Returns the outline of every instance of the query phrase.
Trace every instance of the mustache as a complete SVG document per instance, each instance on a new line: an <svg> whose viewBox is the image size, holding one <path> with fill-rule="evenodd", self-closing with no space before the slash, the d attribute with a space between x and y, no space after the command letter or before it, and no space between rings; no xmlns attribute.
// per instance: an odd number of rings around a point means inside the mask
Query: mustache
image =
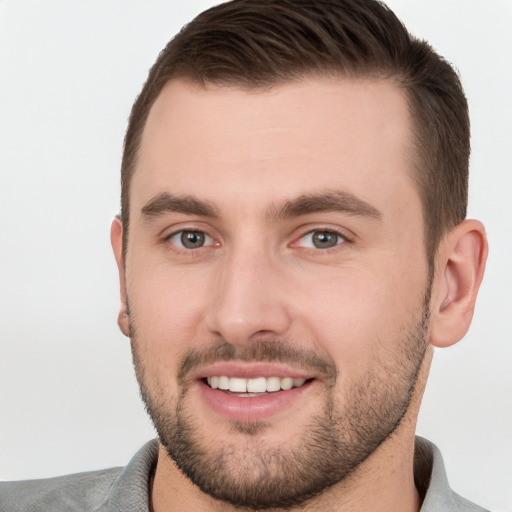
<svg viewBox="0 0 512 512"><path fill-rule="evenodd" d="M241 345L234 345L224 340L219 340L207 347L197 348L190 348L181 359L178 369L178 382L184 386L189 373L201 367L218 362L276 362L294 365L302 369L320 376L328 386L334 386L338 373L335 362L330 356L311 349L300 348L284 340L261 340Z"/></svg>

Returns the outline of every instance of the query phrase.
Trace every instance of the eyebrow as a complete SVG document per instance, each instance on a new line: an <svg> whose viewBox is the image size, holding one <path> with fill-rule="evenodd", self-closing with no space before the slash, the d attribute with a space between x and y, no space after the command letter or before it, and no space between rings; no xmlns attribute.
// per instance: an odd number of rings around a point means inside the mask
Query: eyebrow
<svg viewBox="0 0 512 512"><path fill-rule="evenodd" d="M360 216L378 220L382 218L381 212L371 205L350 193L343 191L329 191L324 193L314 194L305 194L293 199L284 201L278 205L271 206L266 215L267 219L274 221L323 212L340 212L356 216ZM167 213L178 213L189 214L217 219L220 215L216 207L209 202L197 199L191 196L177 196L165 192L158 195L147 202L141 210L143 219L147 220L161 216Z"/></svg>
<svg viewBox="0 0 512 512"><path fill-rule="evenodd" d="M350 193L343 191L328 191L324 193L302 195L292 200L287 200L269 210L267 217L272 220L284 219L322 212L340 212L356 216L366 217L371 219L380 220L382 216L381 212L373 206Z"/></svg>
<svg viewBox="0 0 512 512"><path fill-rule="evenodd" d="M147 202L141 209L143 219L147 220L161 216L167 213L177 213L190 214L205 217L218 218L219 214L216 208L210 202L199 200L190 196L177 196L167 193L161 193Z"/></svg>

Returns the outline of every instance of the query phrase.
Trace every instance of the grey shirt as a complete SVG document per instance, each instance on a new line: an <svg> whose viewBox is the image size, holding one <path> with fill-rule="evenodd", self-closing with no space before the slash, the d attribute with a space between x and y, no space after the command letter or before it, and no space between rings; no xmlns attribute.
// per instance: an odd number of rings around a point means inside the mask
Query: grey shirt
<svg viewBox="0 0 512 512"><path fill-rule="evenodd" d="M149 480L155 469L158 455L158 442L153 439L139 450L126 467L109 469L47 479L0 483L0 512L145 512L149 512L148 499ZM416 485L424 500L420 512L489 512L461 497L451 490L448 483L441 454L435 445L417 436L416 442L414 472Z"/></svg>

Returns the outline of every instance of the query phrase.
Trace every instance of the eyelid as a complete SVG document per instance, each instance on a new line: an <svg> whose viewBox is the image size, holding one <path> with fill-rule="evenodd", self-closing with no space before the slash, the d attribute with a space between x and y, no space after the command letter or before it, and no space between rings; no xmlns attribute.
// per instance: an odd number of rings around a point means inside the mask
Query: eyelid
<svg viewBox="0 0 512 512"><path fill-rule="evenodd" d="M216 236L213 235L208 228L202 226L181 224L183 225L173 226L172 230L162 236L162 242L172 244L176 250L189 252L192 251L197 251L203 248L214 247L220 245ZM178 235L181 235L183 232L200 233L204 235L209 241L199 248L194 249L183 247L180 243L172 242L172 239Z"/></svg>
<svg viewBox="0 0 512 512"><path fill-rule="evenodd" d="M348 242L348 243L354 241L355 235L349 233L348 230L337 227L321 225L322 226L317 226L307 229L303 229L299 235L294 237L293 242L289 245L292 247L301 247L304 249L326 252L330 250L334 250L340 246ZM328 248L321 248L305 247L301 246L299 242L306 236L314 234L315 232L319 232L332 233L336 235L342 239L335 246Z"/></svg>
<svg viewBox="0 0 512 512"><path fill-rule="evenodd" d="M181 249L188 250L197 250L201 248L208 247L213 245L214 239L206 233L201 231L193 230L195 231L185 229L176 232L167 239L174 245ZM184 247L181 243L177 243L181 236L184 232L191 233L196 233L204 235L205 243L201 246L193 249L188 247ZM177 239L174 242L173 239Z"/></svg>

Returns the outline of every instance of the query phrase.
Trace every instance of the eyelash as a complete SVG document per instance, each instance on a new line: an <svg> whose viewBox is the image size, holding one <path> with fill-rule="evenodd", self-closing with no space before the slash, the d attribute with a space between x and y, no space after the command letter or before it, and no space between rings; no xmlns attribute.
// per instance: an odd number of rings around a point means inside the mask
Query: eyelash
<svg viewBox="0 0 512 512"><path fill-rule="evenodd" d="M164 238L164 242L170 243L175 249L175 250L186 253L190 253L191 251L195 251L202 248L207 247L214 245L219 245L218 242L205 231L200 229L184 228L177 231L171 233ZM210 241L196 248L188 248L181 245L176 241L172 242L175 237L182 237L185 233L198 235L204 237Z"/></svg>
<svg viewBox="0 0 512 512"><path fill-rule="evenodd" d="M339 250L341 246L353 240L345 233L339 230L331 228L320 228L311 229L298 237L288 246L294 248L299 248L308 251L318 251L324 253L329 253L332 251ZM221 245L217 241L204 230L193 228L184 228L175 231L164 237L163 241L172 245L175 251L185 254L189 254L204 248ZM313 237L315 233L321 234L333 235L337 237L335 245L328 247L307 247L300 244L300 241L309 236ZM204 236L205 240L204 244L197 247L184 247L182 237L187 233L190 235L194 235ZM173 240L177 237L180 237L180 240Z"/></svg>
<svg viewBox="0 0 512 512"><path fill-rule="evenodd" d="M305 250L312 251L319 251L323 253L326 253L340 249L340 246L352 241L352 239L344 233L338 230L331 228L323 228L319 228L311 229L297 238L296 237L296 241L291 244L292 247L299 247ZM335 245L331 247L326 247L322 248L318 247L308 247L300 246L299 243L302 240L307 237L313 237L315 233L318 234L322 234L335 235L337 238Z"/></svg>

